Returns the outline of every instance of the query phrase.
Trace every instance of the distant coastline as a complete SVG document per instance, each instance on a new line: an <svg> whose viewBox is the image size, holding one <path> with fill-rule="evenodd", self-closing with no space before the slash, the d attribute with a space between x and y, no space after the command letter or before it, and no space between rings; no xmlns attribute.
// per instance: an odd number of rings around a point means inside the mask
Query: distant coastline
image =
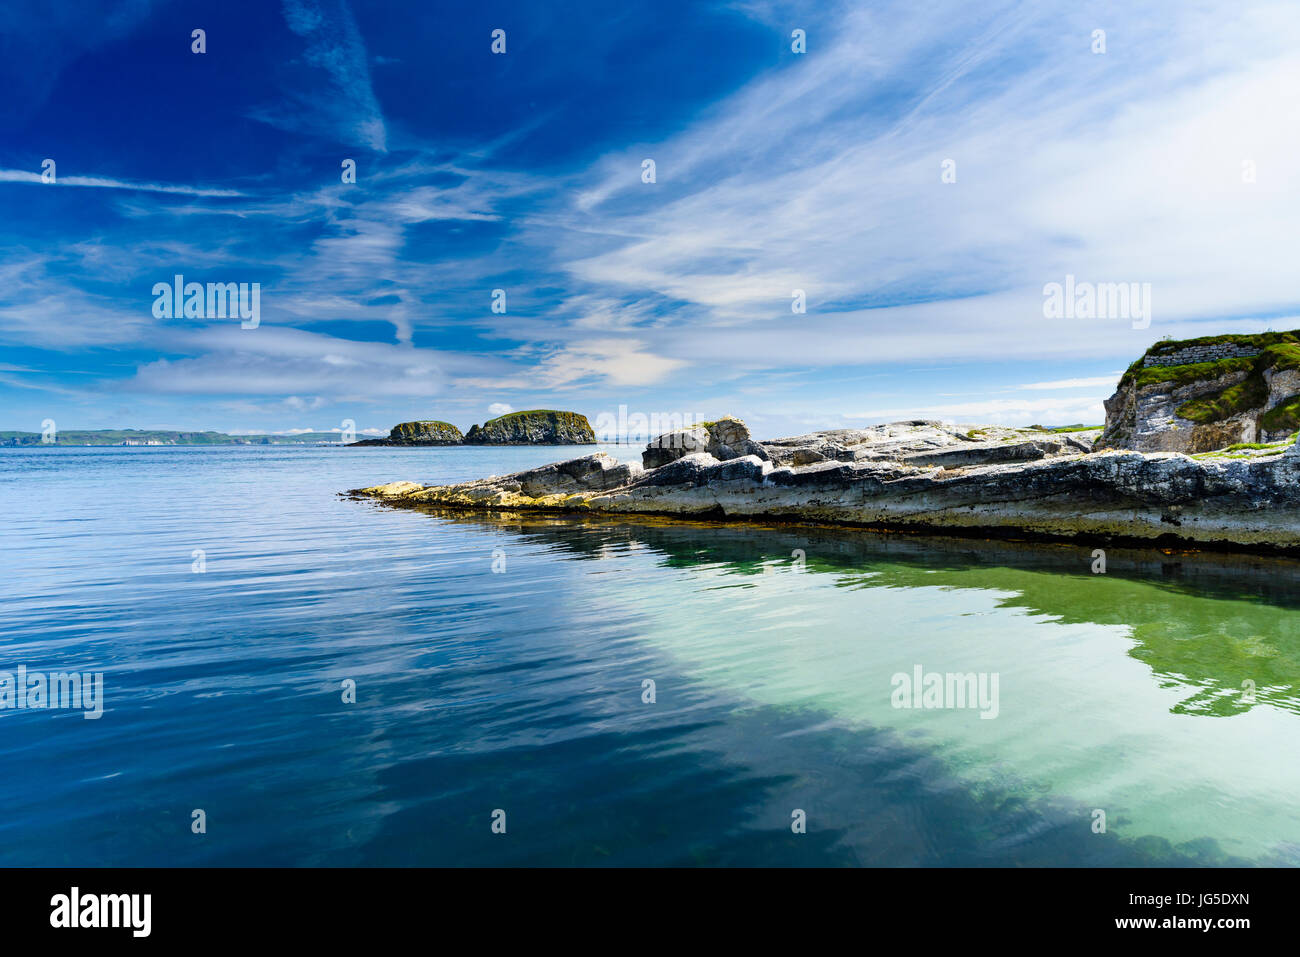
<svg viewBox="0 0 1300 957"><path fill-rule="evenodd" d="M45 440L42 432L0 431L0 447L79 446L201 446L263 445L298 445L343 444L343 434L334 432L309 432L293 434L261 434L235 435L214 431L126 430L60 430L52 441Z"/></svg>

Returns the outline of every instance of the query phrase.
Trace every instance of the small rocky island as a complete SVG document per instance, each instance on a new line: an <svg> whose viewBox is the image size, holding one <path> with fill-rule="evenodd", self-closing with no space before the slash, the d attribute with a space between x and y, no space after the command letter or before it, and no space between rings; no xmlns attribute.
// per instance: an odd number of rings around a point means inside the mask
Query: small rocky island
<svg viewBox="0 0 1300 957"><path fill-rule="evenodd" d="M661 435L650 442L638 462L620 462L603 452L508 475L448 486L427 486L405 480L350 492L397 506L458 509L664 515L691 518L833 523L885 530L1091 542L1143 542L1164 547L1219 547L1260 551L1300 552L1300 448L1288 428L1299 404L1289 350L1300 337L1289 333L1157 344L1126 372L1107 408L1105 428L971 427L915 419L860 429L839 429L755 442L742 420L729 417ZM1246 437L1278 438L1277 442L1242 441Z"/></svg>
<svg viewBox="0 0 1300 957"><path fill-rule="evenodd" d="M471 427L468 434L463 434L455 425L439 420L421 420L401 423L393 427L387 439L371 439L354 442L351 446L422 446L497 445L573 445L596 444L595 434L586 417L574 412L547 410L532 410L510 413Z"/></svg>

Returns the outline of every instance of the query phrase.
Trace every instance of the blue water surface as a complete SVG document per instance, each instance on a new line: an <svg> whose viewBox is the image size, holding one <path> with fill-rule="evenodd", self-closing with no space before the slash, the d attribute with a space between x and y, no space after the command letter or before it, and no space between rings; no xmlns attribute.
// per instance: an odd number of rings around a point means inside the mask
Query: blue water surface
<svg viewBox="0 0 1300 957"><path fill-rule="evenodd" d="M339 491L399 479L439 483L503 473L591 451L585 448L358 449L289 446L214 448L50 448L1 450L0 670L103 672L105 711L96 721L75 710L0 710L0 865L984 865L1294 863L1300 832L1291 805L1297 781L1296 613L1282 598L1249 590L1250 569L1175 583L1062 571L1074 555L905 542L862 533L663 522L432 514L339 497ZM892 708L890 676L918 665L1001 674L1000 716ZM1259 701L1238 704L1236 660L1261 677ZM1094 828L1097 807L1108 810L1108 830ZM1251 770L1262 753L1280 766Z"/></svg>

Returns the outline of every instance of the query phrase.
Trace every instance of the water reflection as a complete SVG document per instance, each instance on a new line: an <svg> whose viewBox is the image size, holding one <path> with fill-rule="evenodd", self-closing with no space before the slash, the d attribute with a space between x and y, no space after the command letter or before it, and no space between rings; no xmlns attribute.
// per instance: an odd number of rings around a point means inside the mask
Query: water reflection
<svg viewBox="0 0 1300 957"><path fill-rule="evenodd" d="M1091 574L1092 549L876 535L853 530L513 514L471 515L431 510L439 523L476 527L501 541L523 541L580 562L608 562L591 568L571 595L596 616L618 609L638 609L641 638L695 683L737 699L736 715L772 710L805 730L817 721L924 767L922 788L942 779L983 810L1022 808L1034 821L977 842L989 854L1059 829L1075 838L1092 810L1103 808L1126 853L1211 860L1295 861L1300 828L1290 800L1300 782L1300 756L1296 742L1297 635L1292 597L1298 567L1289 561L1232 556L1109 550L1107 575ZM889 676L919 664L942 671L991 672L1002 676L1003 714L995 722L951 710L901 712L889 706ZM1085 841L1069 851L1075 862L1095 862L1102 843ZM940 841L950 861L963 841L945 830ZM888 838L875 833L846 841L860 851ZM955 828L990 828L982 813L975 811ZM842 823L848 834L860 826L850 813Z"/></svg>
<svg viewBox="0 0 1300 957"><path fill-rule="evenodd" d="M1148 666L1157 684L1185 688L1187 696L1171 709L1176 713L1228 717L1262 705L1300 712L1300 560L1235 554L1107 548L1105 574L1094 574L1092 547L883 534L836 528L539 515L524 513L470 513L422 508L441 520L503 529L557 546L581 558L600 558L614 548L645 547L662 555L665 567L722 566L738 576L759 576L803 562L808 572L834 576L839 587L894 588L941 587L1006 591L999 605L1064 622L1127 627L1135 644L1128 653Z"/></svg>

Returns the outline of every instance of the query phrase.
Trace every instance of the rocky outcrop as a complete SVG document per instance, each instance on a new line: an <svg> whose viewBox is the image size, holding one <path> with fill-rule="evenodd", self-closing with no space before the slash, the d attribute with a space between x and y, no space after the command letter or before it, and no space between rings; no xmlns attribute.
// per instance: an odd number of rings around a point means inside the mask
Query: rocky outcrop
<svg viewBox="0 0 1300 957"><path fill-rule="evenodd" d="M1113 395L1105 402L1106 426L1097 446L1104 448L1197 453L1221 449L1235 444L1281 441L1300 429L1300 331L1249 336L1222 336L1155 345L1126 371Z"/></svg>
<svg viewBox="0 0 1300 957"><path fill-rule="evenodd" d="M1184 455L1112 451L1088 454L1045 432L1041 438L1002 436L1010 441L988 441L986 435L1030 430L956 430L933 422L897 423L866 430L839 430L762 443L767 450L784 450L768 459L748 454L721 460L707 451L693 450L651 470L617 461L603 453L526 472L450 486L417 486L400 482L355 492L394 505L476 509L566 511L848 524L895 530L934 530L979 536L1019 536L1090 541L1136 540L1173 545L1220 545L1251 549L1300 549L1300 449L1245 459L1226 457L1197 460ZM834 451L813 464L779 464L775 459L794 459L801 449ZM994 448L1018 447L1011 460L989 460ZM977 462L947 457L959 452L973 453Z"/></svg>
<svg viewBox="0 0 1300 957"><path fill-rule="evenodd" d="M762 443L775 465L800 466L829 461L848 462L895 462L951 468L1000 462L1029 461L1064 454L1087 452L1100 430L1084 430L1060 435L1040 428L1013 428L992 426L972 428L931 420L908 420L860 429L827 430L796 437L767 440Z"/></svg>
<svg viewBox="0 0 1300 957"><path fill-rule="evenodd" d="M363 440L351 444L358 446L436 446L459 445L465 438L457 427L449 423L437 420L420 420L401 423L391 429L389 438Z"/></svg>
<svg viewBox="0 0 1300 957"><path fill-rule="evenodd" d="M765 461L770 457L764 445L752 440L748 429L742 420L728 416L718 420L666 433L651 441L641 456L644 468L656 468L696 452L704 452L721 461L752 454Z"/></svg>
<svg viewBox="0 0 1300 957"><path fill-rule="evenodd" d="M439 504L449 507L504 509L516 508L563 509L596 494L633 484L646 473L636 463L621 463L604 453L595 454L512 474L454 486L426 487L410 482L398 482L371 489L357 490L356 494L366 494L386 500L407 500L411 504L432 502L436 498ZM438 489L437 496L428 494L434 488Z"/></svg>
<svg viewBox="0 0 1300 957"><path fill-rule="evenodd" d="M363 440L350 444L354 446L440 446L463 445L578 445L595 443L595 435L585 416L570 412L537 410L507 414L484 424L472 426L468 435L463 435L457 427L444 421L426 420L401 423L393 428L387 438Z"/></svg>
<svg viewBox="0 0 1300 957"><path fill-rule="evenodd" d="M548 410L535 410L511 413L472 427L465 437L465 445L522 445L526 444L563 445L595 444L595 434L586 417L578 413Z"/></svg>

